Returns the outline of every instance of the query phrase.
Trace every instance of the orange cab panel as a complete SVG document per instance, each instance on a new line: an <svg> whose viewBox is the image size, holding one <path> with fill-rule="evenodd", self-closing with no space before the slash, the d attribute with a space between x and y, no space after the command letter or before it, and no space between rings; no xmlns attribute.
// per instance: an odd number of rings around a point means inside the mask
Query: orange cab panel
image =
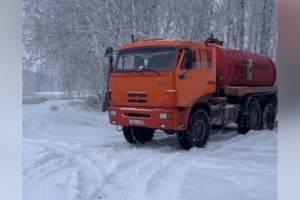
<svg viewBox="0 0 300 200"><path fill-rule="evenodd" d="M146 75L142 77L125 76L121 77L116 77L112 76L110 80L109 98L110 104L115 105L129 106L146 107L175 106L175 98L173 87L174 87L172 75L171 73L167 73L167 75L151 76Z"/></svg>

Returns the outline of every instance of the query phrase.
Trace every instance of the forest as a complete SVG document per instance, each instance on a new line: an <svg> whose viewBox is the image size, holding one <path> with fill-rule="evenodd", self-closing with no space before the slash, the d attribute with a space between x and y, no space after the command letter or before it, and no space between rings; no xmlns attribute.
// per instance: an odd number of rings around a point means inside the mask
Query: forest
<svg viewBox="0 0 300 200"><path fill-rule="evenodd" d="M131 34L141 39L158 38L175 39L187 39L203 41L213 33L216 38L224 41L224 46L263 54L271 57L277 65L278 30L277 21L277 0L190 0L186 1L176 0L93 0L86 1L80 0L23 0L23 56L23 92L54 91L61 91L71 95L75 93L104 94L107 88L108 60L104 56L105 47L111 46L117 49L124 44L131 42Z"/></svg>

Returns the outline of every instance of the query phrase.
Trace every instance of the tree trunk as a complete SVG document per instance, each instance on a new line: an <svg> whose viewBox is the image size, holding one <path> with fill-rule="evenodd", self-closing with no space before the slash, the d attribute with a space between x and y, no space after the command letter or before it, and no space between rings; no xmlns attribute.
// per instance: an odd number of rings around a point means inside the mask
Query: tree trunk
<svg viewBox="0 0 300 200"><path fill-rule="evenodd" d="M239 13L239 22L238 27L239 25L238 31L239 29L239 43L238 48L241 50L245 49L244 48L244 26L245 10L245 4L244 0L240 0Z"/></svg>

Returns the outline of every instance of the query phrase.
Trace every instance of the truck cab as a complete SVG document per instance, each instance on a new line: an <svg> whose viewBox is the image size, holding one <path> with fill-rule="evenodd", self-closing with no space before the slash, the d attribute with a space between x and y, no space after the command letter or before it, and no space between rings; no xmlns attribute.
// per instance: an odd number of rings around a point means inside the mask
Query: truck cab
<svg viewBox="0 0 300 200"><path fill-rule="evenodd" d="M214 93L216 89L216 77L215 56L213 47L207 47L202 43L188 41L166 40L139 42L123 46L118 52L115 64L110 75L109 86L109 101L111 105L110 109L110 123L115 125L128 126L143 126L154 129L183 130L187 127L187 114L189 110L200 97L205 97L206 94Z"/></svg>

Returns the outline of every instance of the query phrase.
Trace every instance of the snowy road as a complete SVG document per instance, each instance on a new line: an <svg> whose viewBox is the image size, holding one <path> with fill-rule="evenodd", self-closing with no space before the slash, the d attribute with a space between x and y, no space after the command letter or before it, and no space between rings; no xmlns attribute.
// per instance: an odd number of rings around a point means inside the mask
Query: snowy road
<svg viewBox="0 0 300 200"><path fill-rule="evenodd" d="M66 100L58 102L47 102L37 105L23 106L23 200L83 200L106 199L138 200L145 199L161 200L165 199L214 200L224 199L233 200L272 200L277 199L277 131L250 132L245 136L238 135L235 131L222 135L212 135L210 141L206 149L193 149L189 151L181 150L175 136L167 136L160 132L156 134L154 141L145 145L128 145L120 132L117 132L113 126L108 125L107 115L101 113L68 108ZM50 109L52 105L57 105L60 109L56 111Z"/></svg>

